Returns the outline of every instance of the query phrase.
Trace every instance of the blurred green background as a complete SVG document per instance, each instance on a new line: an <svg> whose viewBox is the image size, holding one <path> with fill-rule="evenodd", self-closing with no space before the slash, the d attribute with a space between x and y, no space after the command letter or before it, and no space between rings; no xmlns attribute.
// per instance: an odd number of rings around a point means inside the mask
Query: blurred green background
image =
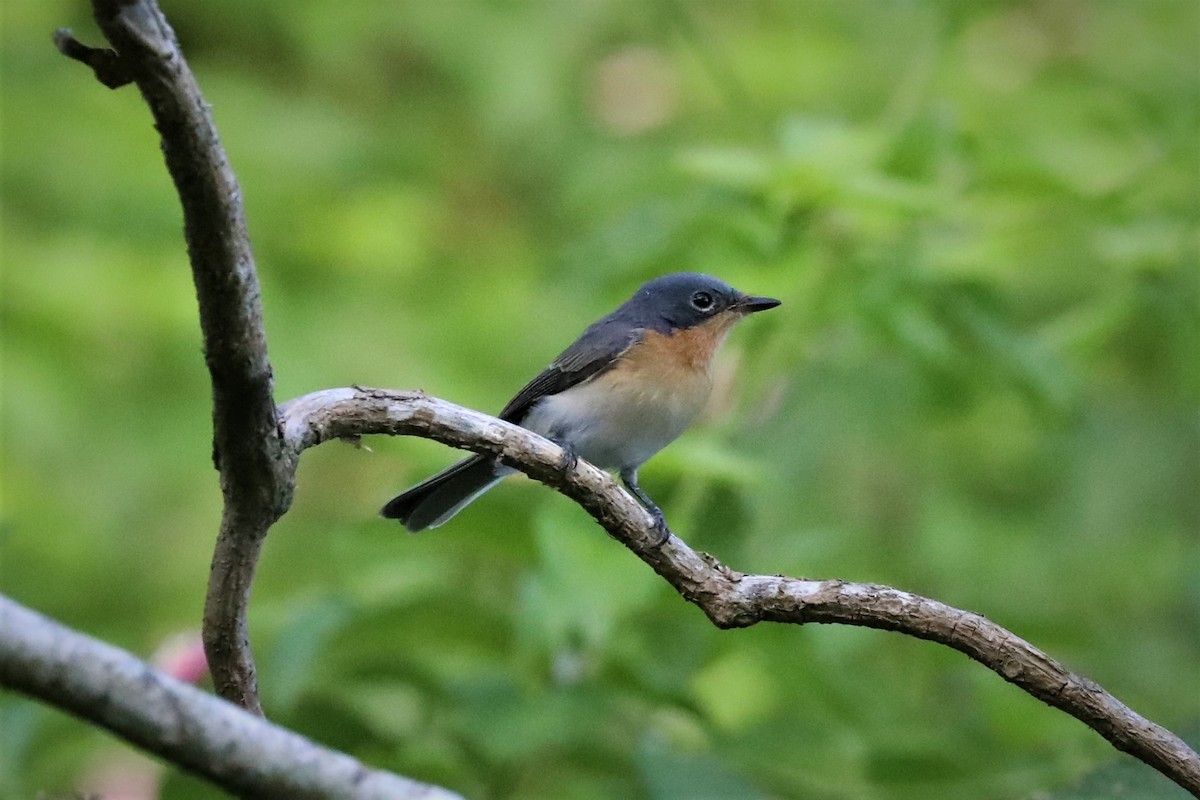
<svg viewBox="0 0 1200 800"><path fill-rule="evenodd" d="M645 467L643 481L683 538L741 570L888 583L988 615L1174 731L1200 721L1200 6L1190 0L1003 2L596 1L355 3L166 2L242 183L258 263L279 399L347 383L418 389L492 413L584 327L657 273L705 270L786 305L741 326L726 344L711 417ZM368 451L334 443L305 454L295 506L268 538L250 613L265 705L271 718L374 764L483 798L1021 798L1067 786L1118 756L1098 735L949 649L880 631L820 626L718 631L564 497L516 477L437 532L409 537L375 513L392 494L457 457L433 442L374 438ZM221 500L210 458L210 403L178 206L147 110L132 87L111 93L50 46L56 26L99 44L85 2L14 0L3 8L3 503L0 584L6 595L146 657L172 634L197 628ZM127 748L61 714L8 695L0 699L0 797L82 788ZM218 793L168 769L164 798L212 798ZM1134 764L1135 796L1181 796L1166 780Z"/></svg>

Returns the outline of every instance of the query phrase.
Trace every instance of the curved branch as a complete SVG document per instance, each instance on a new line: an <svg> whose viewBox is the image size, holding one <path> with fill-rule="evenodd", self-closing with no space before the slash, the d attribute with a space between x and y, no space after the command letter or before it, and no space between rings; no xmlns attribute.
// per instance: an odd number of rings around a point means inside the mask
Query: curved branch
<svg viewBox="0 0 1200 800"><path fill-rule="evenodd" d="M1079 719L1115 746L1153 767L1195 795L1200 797L1200 757L1174 734L1134 712L1094 682L1069 671L1039 649L982 616L886 586L831 580L815 580L739 573L673 536L659 548L651 516L604 472L582 460L565 471L560 447L522 428L423 394L356 387L321 391L287 402L280 410L286 446L295 453L329 440L370 434L417 435L457 447L489 453L576 500L611 534L700 609L720 628L746 627L764 621L791 623L839 623L893 631L943 644L962 652L1040 700Z"/></svg>
<svg viewBox="0 0 1200 800"><path fill-rule="evenodd" d="M583 462L563 471L560 448L515 426L421 395L354 389L328 390L290 402L277 417L254 265L246 233L239 190L204 101L167 22L152 0L93 0L96 18L115 51L117 64L106 51L90 51L62 34L55 40L69 56L137 83L162 135L167 164L180 195L214 397L214 448L225 504L205 609L205 646L218 690L223 696L261 714L246 631L246 609L258 554L268 528L291 504L296 460L303 449L331 438L374 433L413 434L478 451L489 452L575 499L606 528L720 627L740 627L760 622L838 622L897 631L953 646L1045 702L1079 718L1123 751L1131 753L1200 797L1200 757L1170 733L1136 714L1091 682L1069 672L1040 651L983 617L884 586L744 575L694 551L674 536L657 548L649 515L604 473Z"/></svg>
<svg viewBox="0 0 1200 800"><path fill-rule="evenodd" d="M105 728L150 753L156 754L240 797L351 798L362 800L453 800L459 796L444 789L369 768L345 754L320 747L304 737L266 721L190 685L156 671L130 653L71 630L0 595L0 684L51 704Z"/></svg>
<svg viewBox="0 0 1200 800"><path fill-rule="evenodd" d="M245 611L260 547L268 529L289 507L294 489L294 463L286 459L278 428L257 277L244 217L241 191L222 147L210 111L183 56L172 28L153 0L93 0L94 17L114 50L84 47L63 30L54 35L60 51L93 67L106 86L135 81L152 114L162 138L162 149L183 208L185 233L198 301L205 356L213 387L214 460L219 471L224 507L206 600L203 640L218 693L261 715L254 666L246 634Z"/></svg>

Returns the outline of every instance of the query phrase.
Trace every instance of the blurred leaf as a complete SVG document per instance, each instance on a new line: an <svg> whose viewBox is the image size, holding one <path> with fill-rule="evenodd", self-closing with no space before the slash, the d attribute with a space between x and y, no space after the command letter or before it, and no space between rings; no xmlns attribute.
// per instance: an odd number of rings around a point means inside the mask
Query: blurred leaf
<svg viewBox="0 0 1200 800"><path fill-rule="evenodd" d="M649 789L649 796L655 800L726 800L733 797L742 800L765 800L770 796L763 793L746 779L723 764L710 752L687 752L673 748L661 737L650 734L643 738L639 748L639 764L642 777Z"/></svg>
<svg viewBox="0 0 1200 800"><path fill-rule="evenodd" d="M1069 788L1055 791L1034 793L1028 800L1174 800L1185 797L1188 793L1164 776L1130 757L1120 757L1089 773ZM1193 748L1200 744L1200 727L1194 724L1190 727L1190 735L1184 738Z"/></svg>
<svg viewBox="0 0 1200 800"><path fill-rule="evenodd" d="M264 701L268 707L278 708L281 713L287 713L295 704L311 678L316 662L326 651L333 636L353 615L353 608L347 603L336 598L327 597L316 600L294 610L292 618L284 627L277 639L271 652L264 657L263 664L270 667L271 681L263 687Z"/></svg>
<svg viewBox="0 0 1200 800"><path fill-rule="evenodd" d="M721 728L732 731L741 730L760 723L777 707L779 690L761 663L758 653L747 650L734 650L708 665L694 676L691 687L693 693L709 717Z"/></svg>
<svg viewBox="0 0 1200 800"><path fill-rule="evenodd" d="M541 506L535 523L540 563L536 571L526 577L522 590L523 620L537 630L549 652L580 647L588 651L604 651L623 618L645 605L659 587L638 570L631 555L576 509L562 501Z"/></svg>
<svg viewBox="0 0 1200 800"><path fill-rule="evenodd" d="M397 740L420 735L426 714L420 688L390 682L385 684L361 681L325 689L327 695L341 701L343 709L356 714L359 721L381 740Z"/></svg>
<svg viewBox="0 0 1200 800"><path fill-rule="evenodd" d="M24 764L35 741L44 711L30 700L7 696L0 700L0 797L18 797L29 794L29 789L22 786L24 771L20 767Z"/></svg>

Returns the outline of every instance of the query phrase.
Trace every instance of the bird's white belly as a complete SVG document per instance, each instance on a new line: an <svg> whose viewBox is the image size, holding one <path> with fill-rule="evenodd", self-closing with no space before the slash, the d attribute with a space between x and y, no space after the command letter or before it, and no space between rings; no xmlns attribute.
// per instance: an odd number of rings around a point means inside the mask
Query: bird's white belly
<svg viewBox="0 0 1200 800"><path fill-rule="evenodd" d="M580 457L602 468L613 469L636 468L675 439L689 427L706 403L710 388L708 374L697 374L693 380L666 382L644 379L613 371L557 394L544 398L536 404L522 423L524 427L564 444L569 444Z"/></svg>

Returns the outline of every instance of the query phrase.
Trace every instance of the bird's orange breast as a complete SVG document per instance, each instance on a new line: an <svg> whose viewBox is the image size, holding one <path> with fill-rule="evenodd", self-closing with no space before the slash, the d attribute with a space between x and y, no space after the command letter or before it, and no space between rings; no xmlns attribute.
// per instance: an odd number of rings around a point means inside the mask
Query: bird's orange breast
<svg viewBox="0 0 1200 800"><path fill-rule="evenodd" d="M667 334L647 331L639 342L620 354L612 367L589 380L541 400L522 424L534 431L570 442L583 458L605 468L626 468L640 465L680 435L706 406L712 387L711 358L737 317L728 313L700 326Z"/></svg>
<svg viewBox="0 0 1200 800"><path fill-rule="evenodd" d="M724 313L700 325L666 334L651 330L646 331L641 342L622 354L620 368L661 374L664 380L678 380L685 383L697 378L691 373L700 373L707 377L715 354L738 317L731 313Z"/></svg>
<svg viewBox="0 0 1200 800"><path fill-rule="evenodd" d="M613 368L600 376L599 381L634 406L650 405L673 409L680 417L690 420L704 408L712 387L711 368L713 357L737 317L731 314L724 314L701 325L667 334L648 329L640 342L621 354Z"/></svg>

